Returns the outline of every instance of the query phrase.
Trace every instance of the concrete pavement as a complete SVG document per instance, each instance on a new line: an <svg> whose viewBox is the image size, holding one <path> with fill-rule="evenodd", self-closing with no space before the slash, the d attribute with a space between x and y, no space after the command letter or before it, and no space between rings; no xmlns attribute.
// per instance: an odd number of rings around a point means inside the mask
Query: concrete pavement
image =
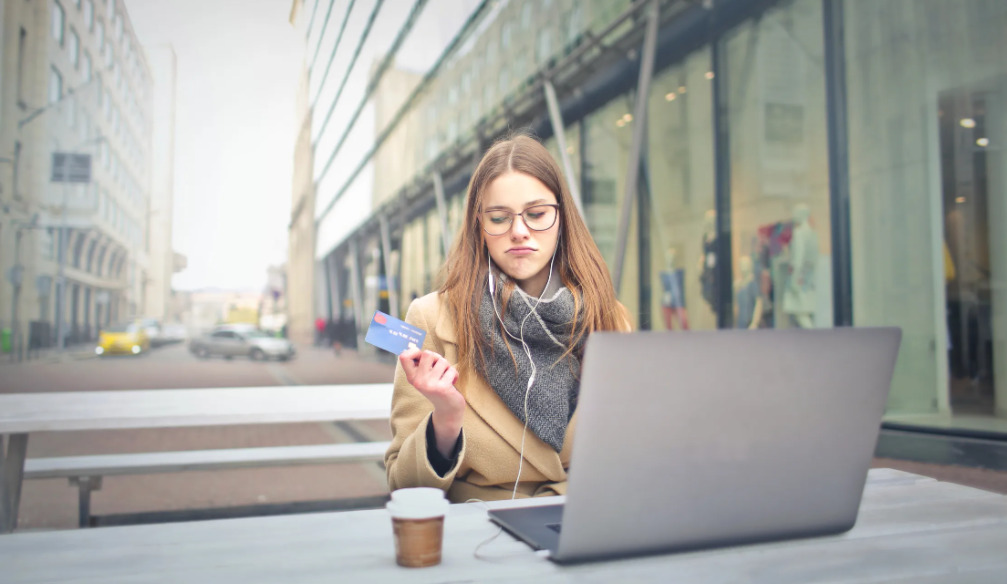
<svg viewBox="0 0 1007 584"><path fill-rule="evenodd" d="M25 355L18 361L16 354L0 354L0 370L6 365L15 365L29 363L46 363L69 362L92 358L96 357L93 343L84 343L69 346L61 350L53 347L37 350Z"/></svg>

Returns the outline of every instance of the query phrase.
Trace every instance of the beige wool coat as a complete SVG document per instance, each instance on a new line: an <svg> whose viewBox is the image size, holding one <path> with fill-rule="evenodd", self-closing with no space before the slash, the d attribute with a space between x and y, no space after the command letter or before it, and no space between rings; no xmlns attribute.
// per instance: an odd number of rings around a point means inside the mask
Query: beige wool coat
<svg viewBox="0 0 1007 584"><path fill-rule="evenodd" d="M456 465L442 478L430 466L427 454L427 429L433 409L432 404L408 382L400 363L396 368L391 416L392 442L384 457L390 490L409 487L433 487L443 489L452 502L463 502L471 499L490 500L510 498L519 467L523 424L478 373L469 373L455 384L467 401L462 424L462 446ZM517 493L518 497L561 495L566 493L567 477L577 416L576 410L567 428L562 451L558 453L529 429L525 435L524 461ZM457 337L450 315L439 294L435 292L414 300L410 306L405 321L428 332L422 348L441 354L454 366L458 361Z"/></svg>

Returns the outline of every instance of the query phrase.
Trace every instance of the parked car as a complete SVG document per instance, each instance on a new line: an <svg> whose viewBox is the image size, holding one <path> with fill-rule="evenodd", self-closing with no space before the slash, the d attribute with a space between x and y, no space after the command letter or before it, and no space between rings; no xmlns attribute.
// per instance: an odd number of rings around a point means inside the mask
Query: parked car
<svg viewBox="0 0 1007 584"><path fill-rule="evenodd" d="M150 341L151 347L157 347L163 344L161 323L157 319L151 318L142 318L138 320L141 327L145 330Z"/></svg>
<svg viewBox="0 0 1007 584"><path fill-rule="evenodd" d="M245 326L232 325L214 328L210 333L194 339L189 343L189 350L198 357L203 359L215 356L221 356L226 359L230 359L236 356L246 356L253 360L265 360L273 358L285 361L295 356L295 349L288 339L274 337L263 331Z"/></svg>
<svg viewBox="0 0 1007 584"><path fill-rule="evenodd" d="M189 337L187 329L184 324L164 324L161 330L161 339L164 344L180 343L186 341Z"/></svg>
<svg viewBox="0 0 1007 584"><path fill-rule="evenodd" d="M144 327L137 321L130 322L104 327L99 331L98 343L95 349L95 353L100 356L112 354L130 354L137 355L145 353L150 350L150 340Z"/></svg>

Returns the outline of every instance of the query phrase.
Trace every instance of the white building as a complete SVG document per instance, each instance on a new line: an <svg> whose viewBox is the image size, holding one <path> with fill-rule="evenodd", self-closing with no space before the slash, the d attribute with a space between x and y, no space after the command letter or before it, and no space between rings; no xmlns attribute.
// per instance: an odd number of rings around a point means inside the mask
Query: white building
<svg viewBox="0 0 1007 584"><path fill-rule="evenodd" d="M150 69L121 0L39 0L28 2L6 0L0 4L2 35L0 109L0 268L5 276L0 286L0 327L13 337L12 350L57 344L60 320L67 343L94 338L100 325L146 311L152 288L144 285L161 263L151 260L152 244L148 232L152 211L151 188L153 80ZM90 181L85 183L51 182L52 153L56 151L91 155ZM155 236L164 241L163 231Z"/></svg>

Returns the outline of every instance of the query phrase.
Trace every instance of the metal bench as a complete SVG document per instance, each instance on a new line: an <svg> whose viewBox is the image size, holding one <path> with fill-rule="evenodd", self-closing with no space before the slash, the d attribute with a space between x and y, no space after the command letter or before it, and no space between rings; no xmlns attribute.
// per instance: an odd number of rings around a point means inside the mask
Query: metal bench
<svg viewBox="0 0 1007 584"><path fill-rule="evenodd" d="M101 490L103 476L164 473L190 471L289 466L382 461L390 442L386 441L297 446L142 453L38 458L25 460L24 479L68 478L71 485L79 488L79 526L84 527L90 526L90 499L92 490Z"/></svg>

